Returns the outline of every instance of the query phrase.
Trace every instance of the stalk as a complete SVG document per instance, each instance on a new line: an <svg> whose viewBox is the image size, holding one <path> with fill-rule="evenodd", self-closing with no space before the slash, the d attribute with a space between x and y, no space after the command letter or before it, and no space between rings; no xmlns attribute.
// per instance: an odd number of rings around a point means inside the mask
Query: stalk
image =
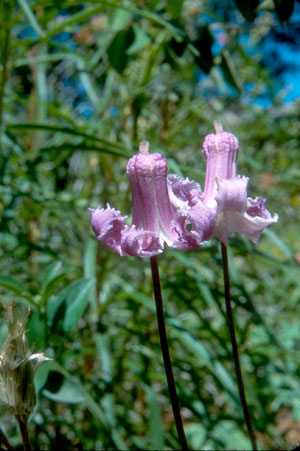
<svg viewBox="0 0 300 451"><path fill-rule="evenodd" d="M164 315L162 298L157 256L150 257L155 301L158 326L161 347L167 380L171 403L181 450L188 451L188 446L184 431L183 424L180 412L179 404L173 373L169 350Z"/></svg>
<svg viewBox="0 0 300 451"><path fill-rule="evenodd" d="M19 428L21 433L22 439L24 446L25 451L32 451L32 449L29 438L27 426L27 418L24 418L24 416L18 414L16 415L15 416L17 421L19 425Z"/></svg>
<svg viewBox="0 0 300 451"><path fill-rule="evenodd" d="M3 445L4 445L7 450L10 451L14 449L10 444L6 436L2 430L0 428L0 448L2 444Z"/></svg>
<svg viewBox="0 0 300 451"><path fill-rule="evenodd" d="M240 399L248 432L252 446L252 451L257 451L257 446L256 439L247 403L241 369L239 356L238 349L235 332L233 314L231 305L230 294L230 280L228 264L228 259L227 248L225 244L221 241L222 253L223 272L224 278L225 301L226 303L226 312L231 341L233 358L235 366L235 371L237 380Z"/></svg>

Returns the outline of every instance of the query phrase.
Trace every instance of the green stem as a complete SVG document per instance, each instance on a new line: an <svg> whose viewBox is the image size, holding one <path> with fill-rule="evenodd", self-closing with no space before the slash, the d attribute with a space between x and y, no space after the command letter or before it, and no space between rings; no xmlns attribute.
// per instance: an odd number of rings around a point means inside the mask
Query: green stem
<svg viewBox="0 0 300 451"><path fill-rule="evenodd" d="M257 446L256 439L247 403L241 369L236 338L235 334L234 321L230 297L230 281L228 263L228 259L227 248L225 244L221 241L224 282L225 296L226 308L227 320L231 339L232 349L233 358L235 366L235 371L237 380L240 399L248 432L251 442L253 451L257 451Z"/></svg>
<svg viewBox="0 0 300 451"><path fill-rule="evenodd" d="M181 450L188 451L188 447L184 431L183 424L180 412L179 404L173 373L169 350L167 337L164 316L163 305L161 291L160 281L157 258L156 256L150 258L151 264L152 276L157 317L160 340L164 364L167 380L171 402L176 426Z"/></svg>

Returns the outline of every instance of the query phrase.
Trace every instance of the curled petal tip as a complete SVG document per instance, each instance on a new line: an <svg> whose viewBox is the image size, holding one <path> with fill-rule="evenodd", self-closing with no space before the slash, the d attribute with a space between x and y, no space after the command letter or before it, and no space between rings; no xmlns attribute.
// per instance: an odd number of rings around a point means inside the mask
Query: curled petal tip
<svg viewBox="0 0 300 451"><path fill-rule="evenodd" d="M216 211L208 207L200 201L194 206L180 209L175 215L172 225L173 229L175 230L179 237L178 243L176 247L182 249L192 249L203 246L203 241L209 240L210 237L214 229L216 217Z"/></svg>
<svg viewBox="0 0 300 451"><path fill-rule="evenodd" d="M122 233L121 246L122 251L121 255L127 255L145 258L151 257L160 254L163 250L163 243L159 236L153 232L142 230L137 230L135 226L131 226Z"/></svg>
<svg viewBox="0 0 300 451"><path fill-rule="evenodd" d="M167 180L169 197L172 204L175 209L183 208L186 203L190 206L195 205L197 201L202 199L203 194L200 186L197 182L188 180L188 178L184 179L181 177L174 174L169 174Z"/></svg>

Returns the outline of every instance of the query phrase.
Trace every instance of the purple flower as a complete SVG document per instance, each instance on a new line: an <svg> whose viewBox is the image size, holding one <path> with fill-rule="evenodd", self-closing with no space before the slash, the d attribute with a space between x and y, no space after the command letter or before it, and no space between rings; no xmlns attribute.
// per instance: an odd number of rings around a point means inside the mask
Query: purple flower
<svg viewBox="0 0 300 451"><path fill-rule="evenodd" d="M203 146L203 153L206 159L206 171L204 192L202 192L199 184L181 178L175 175L168 175L168 185L170 200L175 209L181 207L175 216L175 223L180 225L184 216L192 228L191 232L195 237L199 231L202 239L209 239L211 233L227 245L229 235L234 232L243 234L253 241L257 243L263 230L269 225L278 221L278 215L272 216L265 207L266 199L262 198L254 199L247 197L247 191L248 177L237 175L238 140L233 134L223 131L220 123L215 121L216 133L206 136Z"/></svg>
<svg viewBox="0 0 300 451"><path fill-rule="evenodd" d="M247 197L247 190L248 178L244 176L240 177L237 173L238 139L230 133L222 131L222 126L217 120L215 126L216 130L216 134L207 135L204 141L203 148L203 153L206 159L206 172L204 193L202 201L208 206L216 210L217 214L216 222L213 233L217 237L227 245L229 235L233 232L237 232L246 236L254 242L257 243L264 229L271 224L278 221L278 214L272 216L265 206L266 199L258 197L254 199Z"/></svg>
<svg viewBox="0 0 300 451"><path fill-rule="evenodd" d="M167 184L167 161L160 153L149 154L149 142L141 141L139 153L130 159L127 166L127 172L131 186L133 207L132 212L132 223L129 227L126 223L127 216L122 217L120 212L112 208L107 204L107 209L90 209L92 227L98 239L122 256L129 255L141 257L149 257L162 253L165 242L172 247L184 250L193 249L202 245L203 239L209 239L214 227L215 215L202 202L199 198L198 185L194 182L185 182L184 187L179 187L179 193L175 188L172 193L173 203L170 202Z"/></svg>

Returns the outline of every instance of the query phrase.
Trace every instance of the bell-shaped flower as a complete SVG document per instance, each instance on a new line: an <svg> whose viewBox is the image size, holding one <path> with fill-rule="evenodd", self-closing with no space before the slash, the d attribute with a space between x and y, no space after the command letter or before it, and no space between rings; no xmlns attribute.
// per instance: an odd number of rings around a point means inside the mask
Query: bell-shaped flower
<svg viewBox="0 0 300 451"><path fill-rule="evenodd" d="M139 153L130 159L127 166L127 170L132 192L132 223L129 227L126 223L127 216L121 216L120 211L115 210L107 204L107 208L90 209L92 227L98 239L111 249L123 256L151 257L162 252L166 241L168 246L184 250L193 249L202 245L203 240L209 238L214 226L215 219L214 215L203 213L204 218L203 225L196 227L194 222L190 220L193 212L191 211L192 201L184 198L181 192L172 194L174 201L171 205L167 185L167 161L160 153L149 154L149 142L141 141ZM191 190L187 189L185 196L191 195ZM204 210L208 210L206 206L202 204Z"/></svg>
<svg viewBox="0 0 300 451"><path fill-rule="evenodd" d="M248 178L244 176L240 177L237 173L238 139L232 134L227 132L223 132L221 124L216 120L215 126L216 130L216 134L207 135L204 141L203 148L203 153L206 159L206 172L204 192L202 200L208 206L216 210L217 216L213 234L226 244L231 233L236 232L245 235L254 242L257 243L264 229L271 224L278 221L278 214L272 216L265 206L266 199L260 198L253 199L247 196L247 190Z"/></svg>

